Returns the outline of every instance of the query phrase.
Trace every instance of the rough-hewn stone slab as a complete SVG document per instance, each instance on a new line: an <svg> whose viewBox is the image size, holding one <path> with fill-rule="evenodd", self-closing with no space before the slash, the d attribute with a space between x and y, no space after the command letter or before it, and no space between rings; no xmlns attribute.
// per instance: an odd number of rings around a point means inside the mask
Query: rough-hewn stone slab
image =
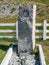
<svg viewBox="0 0 49 65"><path fill-rule="evenodd" d="M19 54L21 52L25 53L23 52L31 52L32 50L32 17L33 11L32 13L33 6L31 5L23 5L19 7L19 11L18 22L18 50Z"/></svg>

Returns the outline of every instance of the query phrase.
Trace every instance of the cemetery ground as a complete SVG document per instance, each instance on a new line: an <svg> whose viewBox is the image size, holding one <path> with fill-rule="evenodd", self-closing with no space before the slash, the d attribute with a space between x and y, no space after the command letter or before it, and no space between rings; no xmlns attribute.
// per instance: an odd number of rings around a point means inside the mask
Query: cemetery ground
<svg viewBox="0 0 49 65"><path fill-rule="evenodd" d="M1 62L6 54L7 51L11 44L17 44L17 40L16 39L12 39L4 38L2 39L0 39L0 62ZM36 44L41 44L43 48L44 53L47 65L49 65L49 40L42 41L44 40L42 39L36 39ZM0 25L0 29L8 29L6 30L11 29L17 29L15 27L11 26L7 27L9 26L5 27L1 27ZM9 35L13 36L11 35L15 36L17 34L13 33L12 34L10 33L0 33L0 35L5 36L3 35L8 35L11 36ZM38 29L43 29L43 27L35 27ZM38 34L40 33L36 33L36 35L42 35L42 33ZM48 33L47 35L49 35ZM49 28L48 27L48 29L49 29Z"/></svg>
<svg viewBox="0 0 49 65"><path fill-rule="evenodd" d="M48 0L36 0L37 2L44 3L46 4L46 6L45 5L44 6L39 4L37 5L37 17L36 17L36 20L37 22L43 22L44 19L47 19L48 22L49 22L49 6L48 5L49 5L49 1ZM16 44L17 43L17 40L16 39L9 39L7 38L7 39L6 38L0 39L0 63L4 57L9 47L10 47L11 44ZM41 44L43 48L44 54L45 55L46 63L47 63L47 65L49 65L49 40L45 40L44 42L43 39L36 39L36 44ZM12 16L8 15L4 17L3 16L0 16L0 22L2 22L3 23L4 22L5 23L5 22L9 22L10 23L10 22L16 22L18 20L18 16L17 15L12 15ZM22 1L22 0L18 0L18 3L28 3L28 1L32 1L32 0L25 0L25 2ZM0 27L0 29L15 29L15 27L5 27L3 28L3 27ZM9 35L10 36L10 35L14 35L14 36L17 35L15 33L9 34L7 33L7 34L2 34L2 33L0 35ZM14 3L14 1L16 1L16 0L9 0L10 5L11 3ZM37 29L43 29L43 27L36 27ZM38 32L36 35L42 35L42 33L39 34ZM3 3L5 3L6 1L4 2ZM33 1L35 1L35 0L33 0ZM48 36L49 34L47 34ZM2 3L0 2L2 4ZM35 3L37 3L35 2ZM27 2L26 1L27 1ZM33 2L34 3L34 2ZM49 28L48 28L49 29Z"/></svg>
<svg viewBox="0 0 49 65"><path fill-rule="evenodd" d="M1 62L6 54L7 51L11 44L16 44L17 42L17 40L15 39L10 39L6 38L8 39L4 38L2 39L0 39L0 62ZM37 39L36 42L36 44L41 44L43 48L44 53L47 65L49 65L49 40L43 41L43 39ZM11 22L16 22L18 18L18 16L16 15L12 16L11 17L9 16L2 17L2 19L0 16L0 22L4 23L3 22L5 23L8 22L10 23ZM8 29L6 30L11 29L17 29L15 27L11 26L7 27L9 26L5 27L1 27L0 25L0 29ZM9 33L4 34L6 33L2 34L4 33L0 33L0 35L5 36L3 35L7 35L11 36L9 35L13 36L11 35L15 36L17 34L14 33L10 34L12 33L7 34ZM40 26L39 28L37 25L36 29L41 29L42 31L43 27ZM36 33L36 35L40 35L40 36L44 34L42 33ZM40 18L39 21L37 19L38 23L40 21L41 22ZM49 27L46 28L49 29ZM48 33L47 35L49 35ZM48 20L48 22L49 22L49 21Z"/></svg>
<svg viewBox="0 0 49 65"><path fill-rule="evenodd" d="M0 62L1 62L6 54L6 53L8 49L11 45L12 44L17 44L17 43L16 39L12 39L4 38L2 39L0 39ZM44 41L41 39L36 39L36 43L39 44L41 44L43 48L44 53L47 65L49 65L49 40Z"/></svg>
<svg viewBox="0 0 49 65"><path fill-rule="evenodd" d="M44 54L45 56L46 64L49 65L49 40L42 41L44 40L41 39L36 39L36 43L39 44L41 44L43 49Z"/></svg>
<svg viewBox="0 0 49 65"><path fill-rule="evenodd" d="M4 39L0 39L0 62L1 62L6 54L7 51L12 44L16 44L18 42L16 41L18 40L14 39L2 38Z"/></svg>
<svg viewBox="0 0 49 65"><path fill-rule="evenodd" d="M3 38L1 39L0 40L0 63L2 61L8 49L12 44L16 44L17 42L17 40L13 38L14 39ZM0 31L1 29L4 30L11 30L9 29L14 30L17 28L14 26L3 26L5 27L0 26ZM8 36L16 36L16 33L0 33L0 36L5 36L3 35Z"/></svg>

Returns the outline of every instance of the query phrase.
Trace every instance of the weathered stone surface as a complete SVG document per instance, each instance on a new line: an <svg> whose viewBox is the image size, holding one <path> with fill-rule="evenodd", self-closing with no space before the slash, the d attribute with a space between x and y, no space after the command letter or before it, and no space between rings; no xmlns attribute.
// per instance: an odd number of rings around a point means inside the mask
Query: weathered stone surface
<svg viewBox="0 0 49 65"><path fill-rule="evenodd" d="M19 7L19 11L18 24L18 51L19 53L24 52L22 53L27 52L31 52L32 50L32 15L33 11L32 13L33 6L31 5L23 5Z"/></svg>
<svg viewBox="0 0 49 65"><path fill-rule="evenodd" d="M34 55L30 55L22 57L20 57L12 55L11 59L10 60L8 65L35 65L35 56Z"/></svg>

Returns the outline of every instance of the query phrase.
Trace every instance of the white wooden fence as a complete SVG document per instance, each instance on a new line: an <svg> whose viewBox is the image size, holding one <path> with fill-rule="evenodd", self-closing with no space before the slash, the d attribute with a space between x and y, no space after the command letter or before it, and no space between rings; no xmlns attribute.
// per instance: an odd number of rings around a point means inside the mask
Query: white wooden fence
<svg viewBox="0 0 49 65"><path fill-rule="evenodd" d="M0 38L5 38L3 37L8 38L17 38L18 40L18 22L14 23L0 23L0 26L16 26L16 30L0 30L0 33L11 33L15 32L16 34L16 36L0 36ZM40 35L34 37L38 38L43 38L43 40L49 39L49 36L46 35L46 33L49 33L49 30L45 29L47 28L48 25L49 27L49 22L48 24L46 20L45 19L43 23L36 23L35 26L43 26L43 30L38 30L40 29L35 30L36 33L40 33L43 32L43 36L38 36Z"/></svg>
<svg viewBox="0 0 49 65"><path fill-rule="evenodd" d="M46 20L44 20L43 23L36 23L35 26L43 26L43 30L38 30L34 31L37 33L41 33L42 31L43 35L44 36L36 36L36 38L43 38L43 40L49 39L49 36L45 35L48 33L49 33L49 30L47 30L47 26L49 26L49 22L48 24Z"/></svg>
<svg viewBox="0 0 49 65"><path fill-rule="evenodd" d="M0 23L0 26L16 26L16 30L0 30L0 33L16 33L16 36L0 36L0 38L17 38L18 40L18 27L17 29L18 25L18 22L14 23Z"/></svg>

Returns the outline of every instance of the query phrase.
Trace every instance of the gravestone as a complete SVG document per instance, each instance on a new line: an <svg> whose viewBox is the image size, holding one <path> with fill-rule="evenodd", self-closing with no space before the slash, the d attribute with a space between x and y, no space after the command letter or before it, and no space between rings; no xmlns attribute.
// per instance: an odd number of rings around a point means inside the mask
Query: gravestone
<svg viewBox="0 0 49 65"><path fill-rule="evenodd" d="M33 40L32 36L32 32L33 28L32 30L33 26L32 28L33 24L33 5L21 5L23 6L19 6L19 11L18 15L19 13L18 18L18 53L27 53L27 52L31 53L33 49L32 47L33 47L32 43L33 45L32 38Z"/></svg>

